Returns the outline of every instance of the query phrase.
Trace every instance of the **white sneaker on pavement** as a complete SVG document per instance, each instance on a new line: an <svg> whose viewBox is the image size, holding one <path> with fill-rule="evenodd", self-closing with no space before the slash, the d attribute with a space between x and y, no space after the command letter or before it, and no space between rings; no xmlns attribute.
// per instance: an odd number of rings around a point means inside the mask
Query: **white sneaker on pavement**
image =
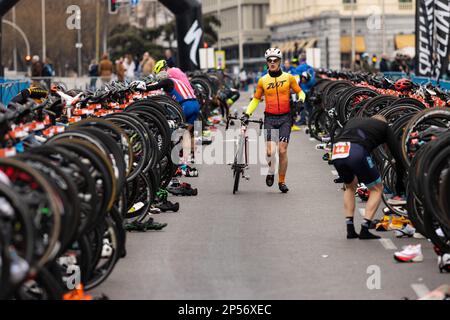
<svg viewBox="0 0 450 320"><path fill-rule="evenodd" d="M416 245L410 245L403 247L403 250L399 252L395 252L394 255L394 259L399 262L422 262L424 258L422 253L421 246L420 244Z"/></svg>

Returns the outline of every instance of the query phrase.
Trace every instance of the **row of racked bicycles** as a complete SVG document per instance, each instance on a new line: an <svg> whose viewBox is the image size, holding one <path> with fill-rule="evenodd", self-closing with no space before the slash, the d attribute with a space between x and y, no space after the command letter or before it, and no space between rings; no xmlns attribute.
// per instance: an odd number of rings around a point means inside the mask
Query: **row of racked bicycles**
<svg viewBox="0 0 450 320"><path fill-rule="evenodd" d="M191 83L196 93L196 95L201 105L201 118L204 127L213 124L210 120L212 115L219 113L221 114L222 119L226 119L230 113L230 107L241 97L238 88L237 90L233 79L227 74L221 71L217 71L205 73L200 71L189 73Z"/></svg>
<svg viewBox="0 0 450 320"><path fill-rule="evenodd" d="M441 270L450 271L450 256L446 255L448 261L442 259L443 254L450 254L450 94L430 84L418 85L407 79L393 81L380 75L318 70L319 78L309 97L309 101L315 108L309 119L309 133L313 137L329 146L347 121L353 117L370 117L380 113L387 119L399 142L404 165L409 170L404 182L407 187L407 204L403 206L392 206L387 200L395 185L396 173L392 165L392 156L382 146L375 150L373 157L382 175L385 187L383 198L386 207L397 215L410 219L416 231L432 241L439 256L439 265ZM329 153L325 153L324 160L329 161Z"/></svg>
<svg viewBox="0 0 450 320"><path fill-rule="evenodd" d="M66 90L63 85L53 85L49 93L31 89L26 96L35 100L16 101L0 111L0 299L92 299L83 291L95 288L107 279L119 259L125 257L126 230L160 230L166 226L154 221L151 215L152 209L177 211L179 207L167 200L167 188L179 169L178 164L185 121L182 109L176 101L158 92L147 92L146 87L152 78L130 83L112 83L97 92Z"/></svg>

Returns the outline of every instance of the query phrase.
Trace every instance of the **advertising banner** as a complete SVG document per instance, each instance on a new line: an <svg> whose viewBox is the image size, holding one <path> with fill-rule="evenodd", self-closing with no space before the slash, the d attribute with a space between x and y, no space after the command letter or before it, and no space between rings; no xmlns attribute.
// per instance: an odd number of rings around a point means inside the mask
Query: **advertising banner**
<svg viewBox="0 0 450 320"><path fill-rule="evenodd" d="M202 43L203 32L202 27L202 17L201 4L199 0L179 0L175 1L171 0L160 0L160 2L168 8L171 12L175 14L176 20L176 26L178 46L178 65L182 70L186 71L199 69L200 66L199 55L200 44Z"/></svg>

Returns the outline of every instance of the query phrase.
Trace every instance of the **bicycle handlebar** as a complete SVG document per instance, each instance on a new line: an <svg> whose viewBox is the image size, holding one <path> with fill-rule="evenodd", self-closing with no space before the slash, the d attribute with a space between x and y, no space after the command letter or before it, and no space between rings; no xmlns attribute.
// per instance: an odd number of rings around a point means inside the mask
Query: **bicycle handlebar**
<svg viewBox="0 0 450 320"><path fill-rule="evenodd" d="M243 122L240 117L228 116L227 119L226 130L228 130L229 126L230 120L237 120L241 121L241 124L243 124ZM250 120L250 119L245 122L252 123L256 123L260 124L260 129L262 129L264 122L262 119L256 120Z"/></svg>

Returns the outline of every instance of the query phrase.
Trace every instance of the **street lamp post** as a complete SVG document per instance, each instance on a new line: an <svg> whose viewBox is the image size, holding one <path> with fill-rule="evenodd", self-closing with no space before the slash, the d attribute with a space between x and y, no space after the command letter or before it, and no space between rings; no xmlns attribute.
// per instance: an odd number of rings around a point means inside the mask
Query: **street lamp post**
<svg viewBox="0 0 450 320"><path fill-rule="evenodd" d="M382 42L383 54L386 54L386 33L385 16L385 0L382 0Z"/></svg>
<svg viewBox="0 0 450 320"><path fill-rule="evenodd" d="M18 65L17 56L17 43L16 38L15 36L13 40L14 44L13 55L13 59L14 71L17 72L17 63ZM13 24L16 24L16 16L15 5L12 9L12 20Z"/></svg>
<svg viewBox="0 0 450 320"><path fill-rule="evenodd" d="M242 0L238 0L238 33L239 53L239 66L241 70L244 66L244 60L243 44L242 33Z"/></svg>
<svg viewBox="0 0 450 320"><path fill-rule="evenodd" d="M43 52L42 57L42 61L45 62L46 58L46 30L45 11L45 0L41 0L41 4L42 22L42 50Z"/></svg>
<svg viewBox="0 0 450 320"><path fill-rule="evenodd" d="M351 47L351 69L354 70L355 66L355 59L356 55L355 50L356 50L355 37L355 0L351 0L351 40L352 38Z"/></svg>
<svg viewBox="0 0 450 320"><path fill-rule="evenodd" d="M100 58L100 13L101 7L100 0L96 0L96 61L98 62Z"/></svg>
<svg viewBox="0 0 450 320"><path fill-rule="evenodd" d="M221 13L221 0L217 0L217 17L221 22L221 17L220 19ZM220 28L222 27L219 27L218 38L218 50L221 50L221 35Z"/></svg>
<svg viewBox="0 0 450 320"><path fill-rule="evenodd" d="M16 24L10 21L3 19L2 20L0 26L0 31L1 29L1 25L4 24L8 25L15 29L22 37L25 43L26 50L26 54L29 56L31 55L30 44L28 38L22 29ZM31 68L28 64L27 70L28 74L32 75L31 74Z"/></svg>
<svg viewBox="0 0 450 320"><path fill-rule="evenodd" d="M76 44L76 46L78 53L78 75L80 78L82 71L82 55L81 48L82 50L81 33L81 13L82 12L78 11L76 16L78 28L77 29L77 36L78 40Z"/></svg>

